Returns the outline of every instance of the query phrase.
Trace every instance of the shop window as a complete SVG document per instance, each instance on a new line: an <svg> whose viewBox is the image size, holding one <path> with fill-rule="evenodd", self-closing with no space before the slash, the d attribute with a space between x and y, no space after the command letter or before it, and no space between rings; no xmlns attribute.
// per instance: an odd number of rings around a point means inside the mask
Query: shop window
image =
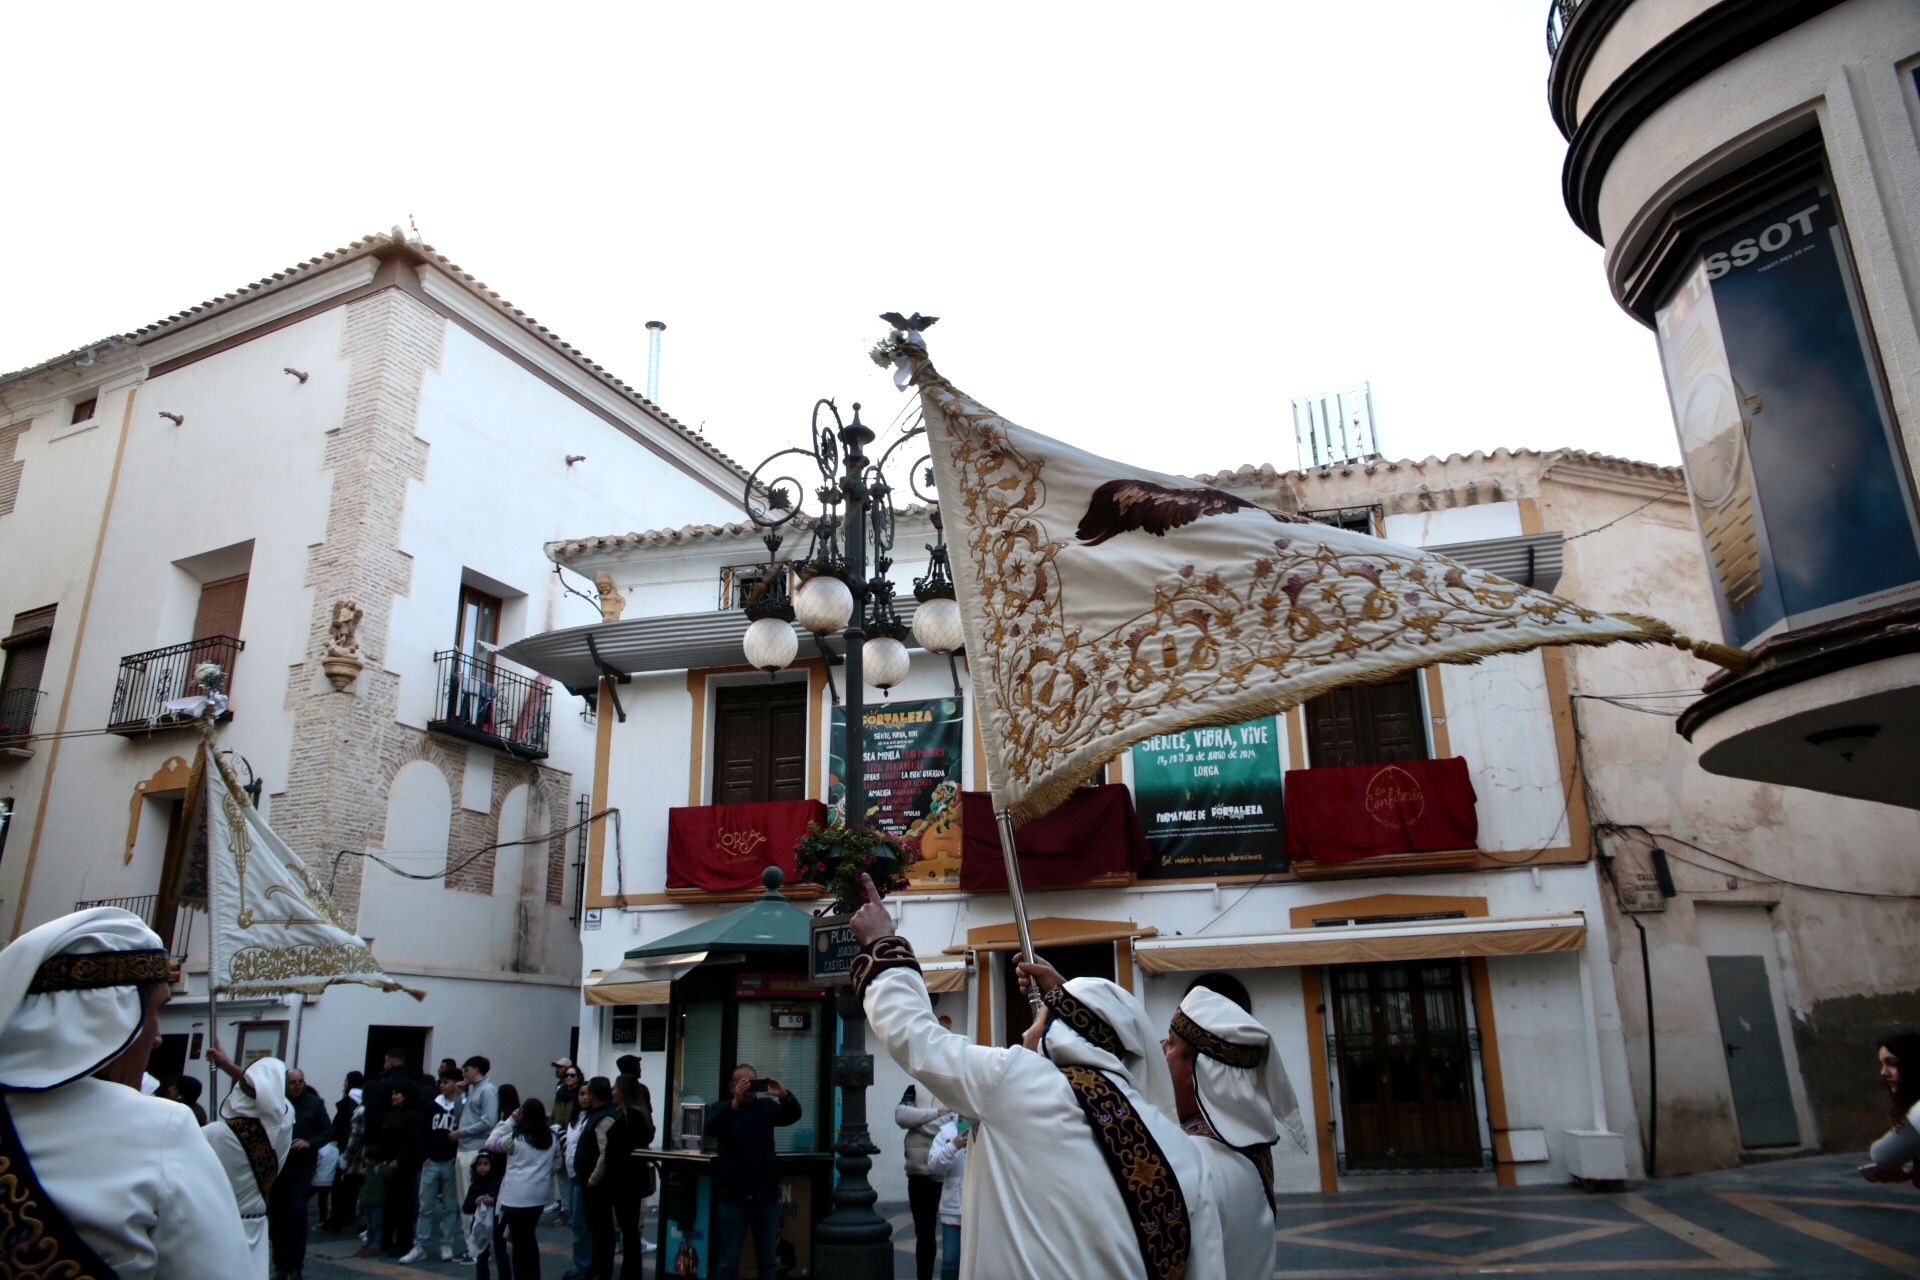
<svg viewBox="0 0 1920 1280"><path fill-rule="evenodd" d="M714 746L711 800L717 805L806 799L807 717L807 682L787 681L778 683L723 687L716 691Z"/></svg>
<svg viewBox="0 0 1920 1280"><path fill-rule="evenodd" d="M1314 698L1304 704L1311 767L1345 766L1427 759L1429 754L1419 682L1420 672L1410 672L1389 681L1337 689Z"/></svg>
<svg viewBox="0 0 1920 1280"><path fill-rule="evenodd" d="M1654 321L1687 478L1725 637L1747 646L1780 633L1920 598L1920 524L1871 326L1850 254L1843 216L1816 136L1682 203L1663 259L1632 301Z"/></svg>

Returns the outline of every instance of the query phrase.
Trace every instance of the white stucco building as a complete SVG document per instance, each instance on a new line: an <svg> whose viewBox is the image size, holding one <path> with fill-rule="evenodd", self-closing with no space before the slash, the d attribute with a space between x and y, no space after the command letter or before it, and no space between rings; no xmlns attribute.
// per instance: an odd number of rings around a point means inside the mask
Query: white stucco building
<svg viewBox="0 0 1920 1280"><path fill-rule="evenodd" d="M1820 1127L1796 1047L1825 996L1893 989L1846 969L1822 923L1831 901L1795 887L1834 847L1889 893L1906 884L1890 859L1919 833L1897 812L1866 822L1836 812L1843 802L1706 776L1666 715L1636 714L1635 693L1694 689L1709 669L1681 653L1622 648L1538 652L1419 672L1400 693L1344 692L1281 717L1275 772L1383 760L1461 758L1474 788L1475 845L1334 864L1307 857L1251 875L1105 874L1028 894L1039 940L1080 971L1108 974L1137 991L1161 1019L1204 972L1237 980L1276 1039L1304 1108L1311 1147L1279 1157L1282 1189L1338 1189L1418 1170L1503 1185L1644 1174L1647 1109L1670 1115L1661 1170L1737 1161L1742 1148L1729 1072L1695 1045L1715 1038L1715 956L1751 958L1765 1010L1792 1147L1818 1144ZM563 540L547 548L556 562L618 583L622 619L531 638L514 652L601 703L599 770L624 821L617 843L595 832L587 871L582 1060L601 1069L638 1046L669 1133L677 1096L715 1096L704 1076L760 1045L757 1011L723 1032L720 1015L636 980L626 955L756 896L692 888L670 852L674 823L728 818L720 800L830 799L832 682L839 677L803 637L800 661L773 680L742 665L737 581L765 556L751 527L735 523ZM1258 467L1202 478L1277 508L1357 522L1606 608L1658 614L1685 628L1711 610L1672 469L1579 453L1506 453L1288 472ZM912 885L894 898L902 927L934 974L937 1012L985 1042L1008 1042L1010 917L1004 893L968 893L951 882ZM960 704L965 721L961 785L978 789L985 776L970 703L942 660L916 650L910 677L871 709ZM1654 834L1756 859L1760 870L1737 884L1682 865L1676 899L1637 897ZM1638 937L1621 904L1652 915L1663 1065L1659 1097L1649 1095ZM872 1177L884 1200L905 1195L888 1110L907 1082L883 1059L868 1102L881 1150ZM760 703L790 707L792 736L741 752L728 724L754 724ZM699 1052L667 1062L668 1019L697 1023ZM1883 904L1874 928L1913 929L1910 904ZM1132 755L1108 769L1108 783L1139 784ZM891 576L903 589L924 567L908 557ZM926 531L902 525L897 546L919 548Z"/></svg>
<svg viewBox="0 0 1920 1280"><path fill-rule="evenodd" d="M579 951L572 919L579 833L557 836L590 813L594 731L577 703L492 652L523 635L597 617L590 580L563 581L540 548L581 521L686 523L734 510L741 476L720 452L429 248L397 233L366 238L162 321L0 379L0 625L9 624L0 746L0 902L8 937L86 902L119 902L148 916L184 961L183 981L166 1013L164 1067L204 1072L206 915L177 906L163 864L195 735L167 724L161 704L192 690L192 668L207 659L231 670L232 717L219 736L262 784L261 810L333 891L391 973L428 993L424 1002L352 987L314 998L219 1006L224 1042L285 1053L331 1097L342 1075L396 1044L425 1062L486 1052L500 1080L541 1087L577 1028ZM358 665L325 667L341 602L357 608Z"/></svg>

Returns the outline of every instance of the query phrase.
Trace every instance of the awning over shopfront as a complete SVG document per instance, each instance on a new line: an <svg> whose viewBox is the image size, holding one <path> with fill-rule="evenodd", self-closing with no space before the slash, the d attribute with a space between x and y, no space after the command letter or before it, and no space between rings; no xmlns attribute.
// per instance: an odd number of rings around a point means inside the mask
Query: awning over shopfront
<svg viewBox="0 0 1920 1280"><path fill-rule="evenodd" d="M932 993L965 991L968 969L964 960L921 960L921 971L927 990Z"/></svg>
<svg viewBox="0 0 1920 1280"><path fill-rule="evenodd" d="M1581 950L1585 947L1586 921L1580 913L1541 917L1499 918L1480 917L1319 927L1257 934L1142 939L1135 944L1137 961L1143 972L1156 973L1405 961L1409 960L1537 954Z"/></svg>
<svg viewBox="0 0 1920 1280"><path fill-rule="evenodd" d="M615 970L592 970L581 991L587 1005L608 1006L665 1005L669 1000L670 982L655 980L643 971L623 967Z"/></svg>

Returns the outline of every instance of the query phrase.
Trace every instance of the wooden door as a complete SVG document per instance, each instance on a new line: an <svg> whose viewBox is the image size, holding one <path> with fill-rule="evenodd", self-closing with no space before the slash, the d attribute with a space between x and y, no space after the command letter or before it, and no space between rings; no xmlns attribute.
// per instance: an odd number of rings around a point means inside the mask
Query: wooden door
<svg viewBox="0 0 1920 1280"><path fill-rule="evenodd" d="M1419 686L1420 672L1415 671L1381 684L1358 685L1334 690L1305 703L1311 766L1318 767L1380 763L1425 759L1429 755Z"/></svg>
<svg viewBox="0 0 1920 1280"><path fill-rule="evenodd" d="M1472 1047L1466 1019L1462 963L1454 959L1396 964L1340 965L1329 970L1346 1167L1377 1170L1479 1167L1484 1163L1472 1077Z"/></svg>
<svg viewBox="0 0 1920 1280"><path fill-rule="evenodd" d="M769 685L734 686L717 690L711 802L718 804L745 803L804 799L807 795L807 683L789 680Z"/></svg>

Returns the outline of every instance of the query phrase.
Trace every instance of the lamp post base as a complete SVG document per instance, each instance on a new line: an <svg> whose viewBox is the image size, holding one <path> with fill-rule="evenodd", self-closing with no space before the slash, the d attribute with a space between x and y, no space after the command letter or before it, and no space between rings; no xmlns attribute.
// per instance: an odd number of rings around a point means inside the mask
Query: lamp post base
<svg viewBox="0 0 1920 1280"><path fill-rule="evenodd" d="M813 1274L840 1280L891 1280L895 1270L890 1224L872 1209L878 1196L867 1179L877 1147L871 1141L866 1118L866 1093L873 1081L874 1061L865 1050L865 1014L848 987L839 992L843 1050L832 1062L832 1083L841 1090L841 1126L836 1148L836 1172L832 1212L814 1227Z"/></svg>

